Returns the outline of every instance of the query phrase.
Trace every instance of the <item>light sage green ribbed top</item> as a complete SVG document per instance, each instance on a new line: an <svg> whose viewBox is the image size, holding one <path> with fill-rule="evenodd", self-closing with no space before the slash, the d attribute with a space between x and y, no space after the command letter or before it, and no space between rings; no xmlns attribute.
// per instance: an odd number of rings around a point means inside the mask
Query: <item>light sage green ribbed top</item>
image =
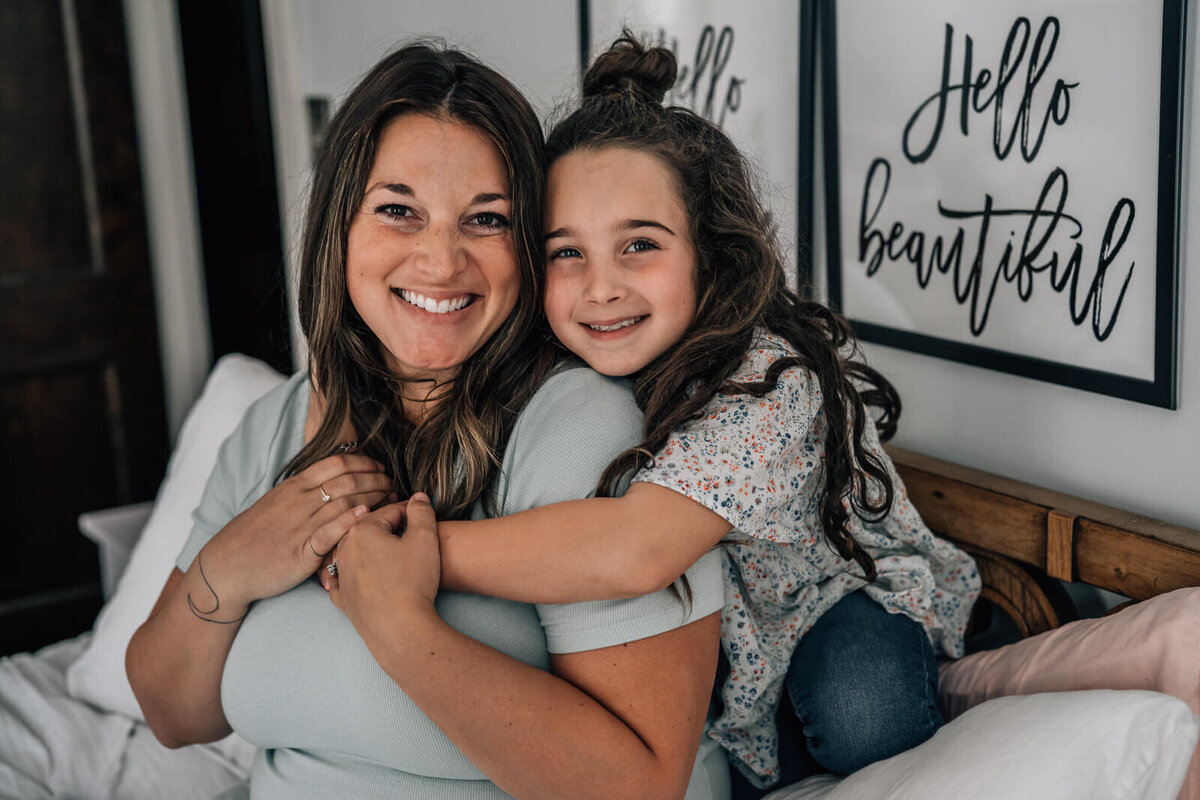
<svg viewBox="0 0 1200 800"><path fill-rule="evenodd" d="M313 578L282 595L255 603L237 634L225 667L221 701L233 729L261 748L250 776L253 800L308 798L419 798L453 800L507 797L480 773L375 662L362 640ZM640 441L641 417L626 383L605 378L583 367L558 372L546 381L518 417L494 489L501 514L590 495L604 467L618 452ZM436 600L439 613L455 629L528 664L547 670L550 654L602 648L662 633L719 610L724 605L720 556L714 550L687 573L694 599L689 613L669 590L630 600L536 606L480 596L443 591ZM185 571L201 547L233 517L267 492L281 468L302 445L310 385L301 373L254 404L222 449L195 517L195 527L176 563ZM688 797L719 798L726 794L724 755L704 736Z"/></svg>

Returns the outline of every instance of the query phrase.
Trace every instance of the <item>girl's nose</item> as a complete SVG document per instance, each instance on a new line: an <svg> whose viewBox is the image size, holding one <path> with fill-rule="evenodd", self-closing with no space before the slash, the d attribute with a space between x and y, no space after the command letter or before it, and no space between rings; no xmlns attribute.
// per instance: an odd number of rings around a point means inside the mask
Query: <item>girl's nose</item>
<svg viewBox="0 0 1200 800"><path fill-rule="evenodd" d="M625 284L618 270L614 265L592 263L588 268L585 281L584 292L584 299L591 303L606 304L622 300L626 294Z"/></svg>

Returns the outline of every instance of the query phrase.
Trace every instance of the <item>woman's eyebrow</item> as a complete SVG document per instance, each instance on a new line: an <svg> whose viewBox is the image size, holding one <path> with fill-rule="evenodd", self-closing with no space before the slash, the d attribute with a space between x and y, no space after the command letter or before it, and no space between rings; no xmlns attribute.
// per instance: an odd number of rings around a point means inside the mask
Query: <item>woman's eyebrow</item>
<svg viewBox="0 0 1200 800"><path fill-rule="evenodd" d="M502 193L481 193L476 195L472 201L472 204L481 204L496 201L507 201L509 200L508 196Z"/></svg>
<svg viewBox="0 0 1200 800"><path fill-rule="evenodd" d="M415 192L411 187L406 184L400 183L385 183L381 182L372 185L367 188L367 193L381 189L385 189L394 193L407 196L415 197Z"/></svg>

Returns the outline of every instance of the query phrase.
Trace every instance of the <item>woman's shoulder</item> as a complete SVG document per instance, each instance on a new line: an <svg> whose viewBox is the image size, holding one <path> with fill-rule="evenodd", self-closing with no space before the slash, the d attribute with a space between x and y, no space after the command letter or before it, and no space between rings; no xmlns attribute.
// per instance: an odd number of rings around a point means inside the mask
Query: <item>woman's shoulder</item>
<svg viewBox="0 0 1200 800"><path fill-rule="evenodd" d="M562 362L554 368L519 414L517 424L536 422L543 425L547 417L586 421L586 419L635 421L640 427L641 413L636 404L630 382L624 378L616 378L603 375L593 370L582 361L571 359Z"/></svg>
<svg viewBox="0 0 1200 800"><path fill-rule="evenodd" d="M623 451L642 440L642 417L627 381L601 375L578 362L561 366L549 376L520 413L508 442L495 487L500 513L510 513L545 504L584 497L592 492L607 465Z"/></svg>
<svg viewBox="0 0 1200 800"><path fill-rule="evenodd" d="M305 372L299 371L271 388L249 404L237 425L222 445L220 461L226 470L240 477L239 483L243 483L251 477L277 471L303 443L304 422L307 415L310 385Z"/></svg>

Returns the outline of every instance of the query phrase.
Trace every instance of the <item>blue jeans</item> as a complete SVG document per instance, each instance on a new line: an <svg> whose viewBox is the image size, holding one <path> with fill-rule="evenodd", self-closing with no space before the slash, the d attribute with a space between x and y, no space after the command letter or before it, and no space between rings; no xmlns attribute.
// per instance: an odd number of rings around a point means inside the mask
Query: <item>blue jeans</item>
<svg viewBox="0 0 1200 800"><path fill-rule="evenodd" d="M774 789L818 772L845 774L918 745L931 737L944 722L936 704L938 672L935 655L922 626L906 617L890 613L859 590L838 601L800 640L789 667L779 714L781 779ZM753 787L733 768L733 797L737 800L750 800L766 793Z"/></svg>

